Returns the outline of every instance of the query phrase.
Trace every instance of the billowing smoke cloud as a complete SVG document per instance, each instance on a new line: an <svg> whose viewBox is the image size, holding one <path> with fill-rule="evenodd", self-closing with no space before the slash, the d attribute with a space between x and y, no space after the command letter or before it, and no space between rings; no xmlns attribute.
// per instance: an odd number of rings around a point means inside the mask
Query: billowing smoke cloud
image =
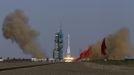
<svg viewBox="0 0 134 75"><path fill-rule="evenodd" d="M90 58L91 60L95 60L102 59L101 50L101 41L100 41L95 44L91 45L92 49L92 54ZM90 47L89 46L89 48L90 48Z"/></svg>
<svg viewBox="0 0 134 75"><path fill-rule="evenodd" d="M109 55L108 59L109 57L109 59L120 60L124 59L126 57L130 57L133 53L132 46L130 40L130 34L128 29L127 28L123 28L121 29L117 32L115 34L111 35L110 34L107 38L106 44L107 42L107 48Z"/></svg>
<svg viewBox="0 0 134 75"><path fill-rule="evenodd" d="M6 39L9 39L13 41L14 42L16 42L23 51L25 53L30 54L33 56L31 57L41 58L45 58L44 54L42 53L40 48L39 48L37 43L36 42L36 38L38 35L38 34L35 30L31 29L28 23L28 17L23 14L25 13L21 10L16 10L13 12L8 14L5 18L3 25L3 34Z"/></svg>
<svg viewBox="0 0 134 75"><path fill-rule="evenodd" d="M107 53L108 59L115 60L122 60L126 58L127 57L131 57L134 51L133 52L132 46L130 40L130 34L128 29L127 28L123 28L121 29L117 32L108 36L109 37L105 37L106 39ZM102 41L100 42L95 43L97 44L92 45L92 56L90 58L93 60L99 59L103 59L104 58L102 54L101 53L101 47Z"/></svg>

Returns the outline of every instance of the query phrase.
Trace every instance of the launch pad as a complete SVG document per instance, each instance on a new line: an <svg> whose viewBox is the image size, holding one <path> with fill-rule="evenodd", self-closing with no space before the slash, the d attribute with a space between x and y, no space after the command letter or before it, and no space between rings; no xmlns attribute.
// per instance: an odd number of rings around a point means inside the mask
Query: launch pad
<svg viewBox="0 0 134 75"><path fill-rule="evenodd" d="M73 57L65 57L64 60L64 62L72 62L76 59Z"/></svg>

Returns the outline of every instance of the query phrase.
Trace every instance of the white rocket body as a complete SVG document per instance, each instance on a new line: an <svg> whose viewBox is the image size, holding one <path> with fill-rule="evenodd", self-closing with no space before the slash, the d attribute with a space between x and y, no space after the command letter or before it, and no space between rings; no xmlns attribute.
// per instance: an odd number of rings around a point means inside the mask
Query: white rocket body
<svg viewBox="0 0 134 75"><path fill-rule="evenodd" d="M68 42L67 53L67 57L71 57L70 45L70 35L68 33Z"/></svg>

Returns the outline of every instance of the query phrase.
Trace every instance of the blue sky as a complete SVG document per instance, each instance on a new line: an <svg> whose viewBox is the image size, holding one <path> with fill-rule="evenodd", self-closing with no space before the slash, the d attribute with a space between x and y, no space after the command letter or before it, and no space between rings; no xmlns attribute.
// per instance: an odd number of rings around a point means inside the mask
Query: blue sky
<svg viewBox="0 0 134 75"><path fill-rule="evenodd" d="M43 52L47 54L47 56L52 57L52 51L54 47L54 33L58 31L60 22L62 22L63 27L62 25L64 35L64 39L65 43L64 50L66 50L67 46L67 34L70 33L71 39L71 48L72 56L78 56L81 49L83 50L87 48L90 44L96 43L99 39L100 40L106 36L115 32L119 29L123 27L127 27L130 29L132 45L133 44L134 46L134 0L0 0L0 30L2 27L3 21L5 16L16 9L22 9L29 18L30 24L30 26L39 32L40 32L40 36L37 39L40 46L43 50ZM13 43L9 40L4 39L4 38L1 30L0 35L0 56L7 57L30 57L30 55L25 55L20 49L17 44Z"/></svg>

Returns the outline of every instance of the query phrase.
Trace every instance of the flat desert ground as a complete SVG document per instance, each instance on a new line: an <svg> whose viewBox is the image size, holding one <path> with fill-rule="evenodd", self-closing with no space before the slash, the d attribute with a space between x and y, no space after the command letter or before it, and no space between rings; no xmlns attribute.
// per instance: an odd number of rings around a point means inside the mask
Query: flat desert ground
<svg viewBox="0 0 134 75"><path fill-rule="evenodd" d="M103 65L92 63L87 62L83 62L67 63L59 63L51 64L47 64L43 62L42 63L38 62L14 62L6 63L8 62L4 63L2 63L4 62L0 63L0 75L134 75L134 67L121 66L109 65ZM1 70L5 68L15 67L22 66L33 65L37 65L39 64L43 64L45 65L31 67L21 68L15 69L5 70Z"/></svg>

